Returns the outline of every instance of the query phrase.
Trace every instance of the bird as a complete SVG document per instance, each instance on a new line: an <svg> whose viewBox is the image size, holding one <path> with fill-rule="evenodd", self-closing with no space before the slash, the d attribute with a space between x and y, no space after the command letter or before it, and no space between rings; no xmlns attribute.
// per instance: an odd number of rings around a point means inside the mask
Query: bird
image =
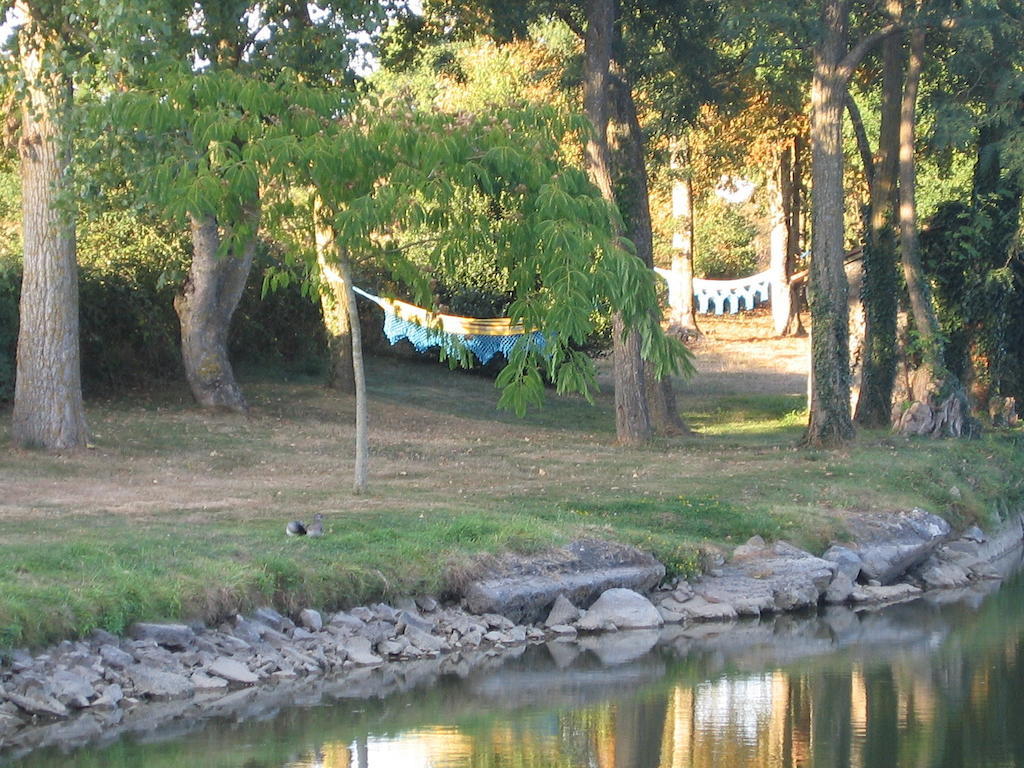
<svg viewBox="0 0 1024 768"><path fill-rule="evenodd" d="M289 536L300 536L307 535L307 528L301 521L293 520L286 525L286 534Z"/></svg>
<svg viewBox="0 0 1024 768"><path fill-rule="evenodd" d="M306 533L312 537L318 537L323 536L324 532L323 521L323 515L317 512L314 516L314 522L307 528Z"/></svg>

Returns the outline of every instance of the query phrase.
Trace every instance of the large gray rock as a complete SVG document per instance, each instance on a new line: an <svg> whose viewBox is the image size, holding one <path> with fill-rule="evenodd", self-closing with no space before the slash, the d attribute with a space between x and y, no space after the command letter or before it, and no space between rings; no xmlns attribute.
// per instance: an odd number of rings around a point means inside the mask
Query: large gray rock
<svg viewBox="0 0 1024 768"><path fill-rule="evenodd" d="M949 537L951 529L947 522L934 514L916 508L910 511L891 514L876 514L855 516L846 521L854 542L850 548L856 551L862 561L861 574L866 580L876 580L883 585L890 584L911 568L927 559L933 551Z"/></svg>
<svg viewBox="0 0 1024 768"><path fill-rule="evenodd" d="M318 611L308 608L302 610L299 615L299 621L302 626L308 630L313 632L317 632L321 630L323 626L323 620L321 615Z"/></svg>
<svg viewBox="0 0 1024 768"><path fill-rule="evenodd" d="M846 571L838 571L832 581L824 593L824 601L830 605L834 605L845 603L850 597L855 587L854 583Z"/></svg>
<svg viewBox="0 0 1024 768"><path fill-rule="evenodd" d="M383 659L379 656L373 653L370 640L361 636L353 636L345 641L343 646L347 654L347 658L353 663L360 666L370 666L382 663Z"/></svg>
<svg viewBox="0 0 1024 768"><path fill-rule="evenodd" d="M892 585L870 586L858 585L851 594L851 600L858 603L881 603L896 602L916 597L921 594L922 589L909 584L901 583Z"/></svg>
<svg viewBox="0 0 1024 768"><path fill-rule="evenodd" d="M97 695L93 686L85 676L76 672L68 670L58 670L51 675L49 680L54 697L67 706L80 709L88 706L90 700Z"/></svg>
<svg viewBox="0 0 1024 768"><path fill-rule="evenodd" d="M649 600L635 591L623 588L612 588L604 592L577 623L577 627L582 630L591 631L603 629L611 625L619 629L645 629L659 627L664 624L663 618Z"/></svg>
<svg viewBox="0 0 1024 768"><path fill-rule="evenodd" d="M195 634L191 628L182 624L169 624L137 623L130 626L129 635L136 640L151 640L162 646L172 649L185 649L195 641Z"/></svg>
<svg viewBox="0 0 1024 768"><path fill-rule="evenodd" d="M863 563L861 557L854 551L846 547L838 545L832 545L822 556L821 558L835 563L839 572L844 574L852 581L856 581L860 573Z"/></svg>
<svg viewBox="0 0 1024 768"><path fill-rule="evenodd" d="M99 652L101 658L106 665L118 669L125 668L134 662L134 657L113 644L105 644L100 647Z"/></svg>
<svg viewBox="0 0 1024 768"><path fill-rule="evenodd" d="M544 623L545 627L551 627L559 625L566 625L570 624L578 619L580 615L580 610L561 593L556 599Z"/></svg>
<svg viewBox="0 0 1024 768"><path fill-rule="evenodd" d="M490 574L467 585L463 593L463 601L468 610L475 614L499 613L518 623L537 623L546 618L548 608L561 593L575 605L591 603L603 592L611 588L626 588L640 592L649 591L664 578L665 567L649 554L628 546L595 540L574 542L562 549L554 550L536 557L506 556Z"/></svg>
<svg viewBox="0 0 1024 768"><path fill-rule="evenodd" d="M424 651L434 652L438 652L442 650L444 646L444 641L440 638L409 624L404 628L404 637L408 640L410 644Z"/></svg>
<svg viewBox="0 0 1024 768"><path fill-rule="evenodd" d="M741 575L708 577L693 586L694 593L710 604L726 604L732 607L736 615L756 615L774 611L776 607L774 595L770 584L764 580ZM752 554L746 556L746 560L753 558Z"/></svg>
<svg viewBox="0 0 1024 768"><path fill-rule="evenodd" d="M673 604L672 610L682 615L684 619L691 621L731 621L737 618L737 611L733 606L727 603L712 603L700 596L696 595L681 603Z"/></svg>
<svg viewBox="0 0 1024 768"><path fill-rule="evenodd" d="M184 698L193 695L195 686L188 678L176 673L151 668L140 665L136 665L126 672L133 685L135 695L141 697L168 699Z"/></svg>
<svg viewBox="0 0 1024 768"><path fill-rule="evenodd" d="M259 677L251 671L247 665L236 660L225 657L220 657L212 662L206 669L208 674L223 678L228 681L243 684L250 685L259 681Z"/></svg>
<svg viewBox="0 0 1024 768"><path fill-rule="evenodd" d="M50 717L66 717L69 713L67 707L55 698L39 691L23 695L12 692L5 693L7 699L29 714Z"/></svg>

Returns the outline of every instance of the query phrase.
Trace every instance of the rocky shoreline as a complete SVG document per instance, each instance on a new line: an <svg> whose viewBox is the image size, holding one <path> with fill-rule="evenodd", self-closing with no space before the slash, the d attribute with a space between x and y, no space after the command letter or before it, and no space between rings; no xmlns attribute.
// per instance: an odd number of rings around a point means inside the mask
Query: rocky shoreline
<svg viewBox="0 0 1024 768"><path fill-rule="evenodd" d="M862 516L850 522L851 541L832 546L820 558L784 542L766 543L757 536L735 550L728 561L719 555L700 579L664 583L664 566L633 548L596 541L579 542L537 558L505 557L485 577L465 586L459 603L442 604L426 596L325 614L310 607L290 618L268 607L210 628L199 624L135 624L124 638L98 630L81 642L66 641L37 654L15 650L0 669L0 759L54 744L68 747L112 740L130 732L148 732L178 722L192 722L287 700L317 684L357 697L369 682L385 675L399 687L417 678L416 668L463 675L536 644L548 643L553 655L614 632L608 664L637 654L636 629L656 640L690 626L813 609L823 604L861 609L1006 576L998 561L1024 543L1024 523L1019 516L990 536L974 528L955 536L945 521L920 509L895 515Z"/></svg>

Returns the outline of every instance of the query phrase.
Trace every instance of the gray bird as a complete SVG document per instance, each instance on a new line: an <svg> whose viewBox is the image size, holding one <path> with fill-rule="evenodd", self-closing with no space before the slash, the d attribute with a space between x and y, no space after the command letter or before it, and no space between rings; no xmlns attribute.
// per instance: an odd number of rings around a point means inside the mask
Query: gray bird
<svg viewBox="0 0 1024 768"><path fill-rule="evenodd" d="M289 536L300 536L307 535L307 528L301 521L296 520L289 522L286 526L286 534Z"/></svg>
<svg viewBox="0 0 1024 768"><path fill-rule="evenodd" d="M324 532L323 521L323 515L317 512L314 516L314 522L307 528L306 533L312 537L318 537L323 536Z"/></svg>

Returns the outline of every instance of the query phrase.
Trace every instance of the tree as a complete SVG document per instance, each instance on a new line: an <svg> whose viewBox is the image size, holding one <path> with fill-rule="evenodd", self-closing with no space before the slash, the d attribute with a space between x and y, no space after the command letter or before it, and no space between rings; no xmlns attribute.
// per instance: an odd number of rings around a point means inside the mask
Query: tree
<svg viewBox="0 0 1024 768"><path fill-rule="evenodd" d="M812 85L811 145L812 165L812 258L810 270L809 302L812 319L810 397L810 418L804 442L815 447L833 447L852 441L854 431L850 410L848 285L844 269L844 212L842 128L848 82L855 68L872 45L895 31L893 26L884 27L866 36L851 48L849 44L850 0L822 0L821 32L814 48L814 71Z"/></svg>
<svg viewBox="0 0 1024 768"><path fill-rule="evenodd" d="M718 19L709 3L668 0L580 4L540 2L510 5L491 2L467 4L458 0L442 0L425 5L429 29L483 30L501 40L525 35L529 21L554 16L562 20L584 43L583 68L584 110L594 125L594 138L585 154L592 177L607 199L617 202L626 225L622 235L636 244L638 258L653 267L646 162L647 150L635 100L637 92L649 92L648 102L658 102L671 118L664 123L677 125L695 112L704 96L711 92L704 68L712 59L705 44ZM670 382L646 383L642 358L620 333L613 331L615 347L617 433L621 442L643 442L653 433L648 397L655 397L653 412L662 420L655 426L667 432L684 428L675 406ZM607 158L599 158L595 150L606 144ZM673 66L685 61L701 67ZM453 25L455 17L466 23Z"/></svg>
<svg viewBox="0 0 1024 768"><path fill-rule="evenodd" d="M66 66L66 42L63 36L63 13L23 0L15 4L22 22L17 34L19 73L24 82L21 135L19 146L22 186L24 261L12 434L15 445L56 450L76 449L85 446L87 434L81 390L78 332L78 296L74 219L66 203L70 140L66 128L67 114L72 105L71 73Z"/></svg>
<svg viewBox="0 0 1024 768"><path fill-rule="evenodd" d="M390 110L371 104L339 121L323 119L304 139L267 156L268 172L286 177L292 185L311 185L320 199L316 225L329 233L340 281L351 287L344 265L356 254L385 268L420 304L433 304L428 278L410 255L410 243L429 240L433 258L457 262L486 245L510 275L515 299L509 309L509 319L545 336L542 345L526 334L518 341L496 383L503 391L499 404L520 413L542 401L546 376L560 393L580 392L588 397L594 385L594 364L579 348L593 331L597 308L617 312L626 331L636 331L639 347L661 377L678 370L687 360L683 346L664 335L652 310L656 305L653 274L623 247L616 234L622 222L582 172L567 163L562 150L569 134L581 137L584 125L547 108L496 109L486 116ZM455 349L454 363L468 362L468 356ZM364 400L357 371L357 398ZM481 195L489 205L476 204Z"/></svg>
<svg viewBox="0 0 1024 768"><path fill-rule="evenodd" d="M903 77L902 34L894 33L882 41L882 68L880 126L877 152L865 165L869 186L868 230L863 255L864 276L861 299L863 303L865 322L860 391L855 412L855 423L870 427L888 426L891 420L893 389L897 365L897 309L899 293L895 233L900 125L900 107ZM889 0L886 11L895 22L902 17L901 0Z"/></svg>
<svg viewBox="0 0 1024 768"><path fill-rule="evenodd" d="M314 23L306 3L257 3L235 0L231 2L168 3L163 9L176 32L143 54L152 63L136 93L119 100L130 106L114 123L143 130L134 137L148 145L155 132L161 144L157 153L143 151L136 155L159 182L149 190L169 216L189 222L194 255L174 306L181 322L182 354L187 379L196 400L201 406L243 412L249 408L234 376L227 345L231 319L249 275L258 240L262 212L260 158L269 143L281 140L278 129L284 121L300 132L309 117L292 115L287 92L296 82L354 85L349 65L364 46L354 31L377 32L388 4L338 2L325 5ZM198 69L177 62L194 58L206 64ZM340 108L345 97L335 92L335 102L322 109Z"/></svg>

